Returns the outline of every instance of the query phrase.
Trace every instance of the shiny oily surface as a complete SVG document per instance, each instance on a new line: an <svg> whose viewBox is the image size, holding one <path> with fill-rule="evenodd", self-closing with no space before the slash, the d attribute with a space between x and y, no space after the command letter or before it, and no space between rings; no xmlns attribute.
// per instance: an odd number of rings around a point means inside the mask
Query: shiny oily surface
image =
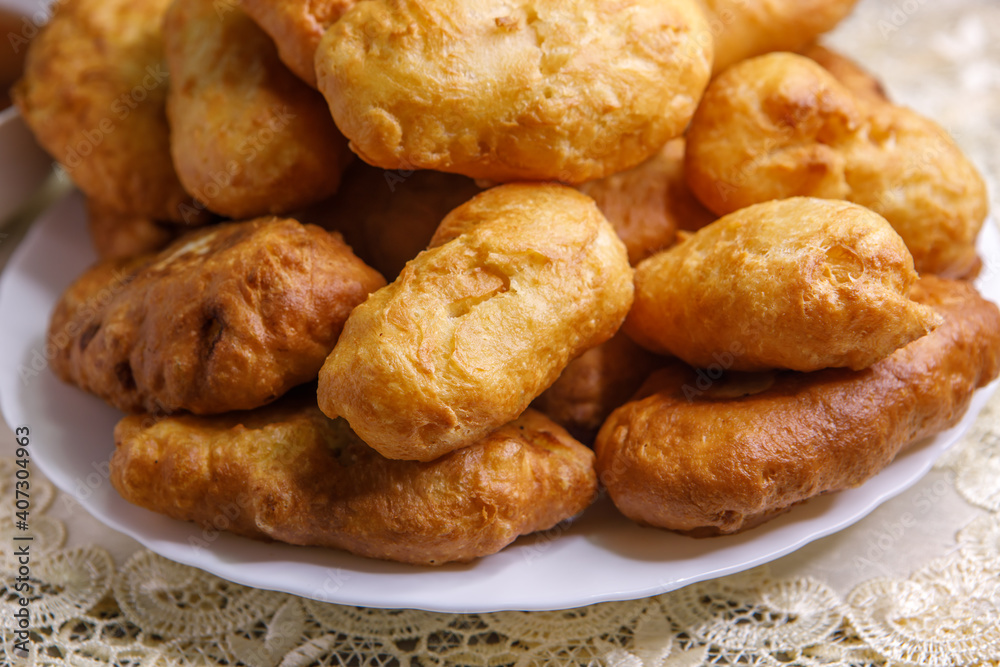
<svg viewBox="0 0 1000 667"><path fill-rule="evenodd" d="M435 169L494 181L551 180L576 184L632 167L656 153L666 141L683 132L707 83L713 43L699 6L692 0L676 0L666 3L649 0L559 2L547 0L525 4L508 0L440 0L436 2L374 0L356 5L326 32L316 54L317 85L326 98L338 126L351 141L351 148L368 163L388 169Z"/></svg>

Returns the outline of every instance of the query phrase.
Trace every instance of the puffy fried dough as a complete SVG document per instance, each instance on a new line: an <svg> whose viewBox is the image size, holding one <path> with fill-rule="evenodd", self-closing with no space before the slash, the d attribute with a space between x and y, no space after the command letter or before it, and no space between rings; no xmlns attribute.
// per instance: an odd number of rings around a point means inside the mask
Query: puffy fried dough
<svg viewBox="0 0 1000 667"><path fill-rule="evenodd" d="M887 92L879 79L852 60L836 51L819 44L813 44L802 50L801 54L819 64L859 99L872 103L878 104L890 102Z"/></svg>
<svg viewBox="0 0 1000 667"><path fill-rule="evenodd" d="M88 198L86 205L87 210L88 228L91 240L100 259L112 259L132 257L159 251L177 237L182 228L172 225L162 224L146 216L119 212L99 201Z"/></svg>
<svg viewBox="0 0 1000 667"><path fill-rule="evenodd" d="M116 210L165 221L186 222L182 209L193 204L180 183L170 158L168 125L165 110L168 76L164 61L161 21L169 0L65 0L29 48L24 75L13 91L15 102L42 147L61 163L81 190Z"/></svg>
<svg viewBox="0 0 1000 667"><path fill-rule="evenodd" d="M907 295L917 276L905 244L884 219L867 209L851 203L809 198L796 198L760 203L721 218L674 247L650 257L635 268L635 301L624 328L635 341L656 352L674 355L699 368L721 363L724 367L744 371L778 368L809 371L830 367L864 368L932 330L940 320L931 308L914 303Z"/></svg>
<svg viewBox="0 0 1000 667"><path fill-rule="evenodd" d="M742 60L774 51L798 51L835 26L850 13L858 0L702 0L708 15L710 29L715 38L715 58L712 72L717 73Z"/></svg>
<svg viewBox="0 0 1000 667"><path fill-rule="evenodd" d="M328 415L345 417L362 439L387 457L427 461L474 442L521 413L556 378L570 360L615 334L632 302L632 274L623 245L591 199L570 188L556 185L512 184L489 189L451 212L441 225L464 230L449 241L425 251L407 264L394 282L375 293L352 313L338 342L319 374L319 406Z"/></svg>
<svg viewBox="0 0 1000 667"><path fill-rule="evenodd" d="M628 401L653 371L664 363L665 358L651 353L636 344L627 336L620 332L606 342L585 352L568 364L558 379L533 402L532 406L545 414L562 426L575 438L586 444L592 443L600 427L613 410Z"/></svg>
<svg viewBox="0 0 1000 667"><path fill-rule="evenodd" d="M203 414L253 408L268 403L296 385L314 379L352 308L384 283L381 276L358 260L337 235L287 219L270 218L243 223L229 223L190 232L156 255L120 262L104 262L89 270L71 286L56 305L47 338L60 351L51 364L59 377L95 394L125 412L171 412L182 410Z"/></svg>
<svg viewBox="0 0 1000 667"><path fill-rule="evenodd" d="M907 109L888 105L875 106L868 124L869 141L856 141L849 147L848 180L852 188L849 199L880 213L890 222L909 247L918 271L956 278L968 278L977 274L982 264L975 247L976 239L988 212L988 197L985 183L976 168L963 154L943 128Z"/></svg>
<svg viewBox="0 0 1000 667"><path fill-rule="evenodd" d="M654 374L633 401L614 412L599 432L596 444L598 475L616 505L627 516L644 524L699 534L732 533L757 524L815 495L857 486L886 466L903 447L955 425L967 408L973 390L996 378L1000 364L1000 313L994 305L982 299L968 283L927 276L918 281L912 297L936 309L946 320L940 328L863 371L830 369L814 373L708 374L677 364Z"/></svg>
<svg viewBox="0 0 1000 667"><path fill-rule="evenodd" d="M317 84L314 62L316 50L324 32L358 1L356 0L243 0L240 6L274 41L282 62L301 79L314 88Z"/></svg>
<svg viewBox="0 0 1000 667"><path fill-rule="evenodd" d="M918 272L961 278L975 271L979 264L974 243L987 211L986 188L980 175L940 126L910 110L892 105L863 102L814 61L797 54L772 54L742 62L718 76L708 88L688 131L685 168L688 184L703 203L720 215L763 201L800 195L849 200L882 214L899 233L912 254Z"/></svg>
<svg viewBox="0 0 1000 667"><path fill-rule="evenodd" d="M594 498L597 486L592 453L547 418L532 410L471 446L429 463L387 460L363 443L342 420L328 420L314 404L299 397L249 412L208 417L178 416L155 419L139 416L125 417L115 429L116 450L111 460L111 482L127 501L172 517L254 538L339 548L364 556L427 565L470 560L499 551L519 535L545 529L584 510Z"/></svg>
<svg viewBox="0 0 1000 667"><path fill-rule="evenodd" d="M345 140L334 125L322 96L293 75L279 60L272 40L238 7L227 6L225 12L218 12L214 4L203 0L173 0L164 21L166 51L172 86L166 103L171 127L171 153L183 185L212 211L237 219L288 212L332 195L339 185L341 174L352 157Z"/></svg>
<svg viewBox="0 0 1000 667"><path fill-rule="evenodd" d="M702 11L694 0L645 0L560 2L551 0L516 5L500 0L446 0L430 3L413 0L374 0L358 4L327 31L316 53L317 79L338 125L351 142L351 148L368 163L388 169L433 169L496 181L553 180L577 184L635 166L655 154L667 140L683 132L708 80L713 48Z"/></svg>
<svg viewBox="0 0 1000 667"><path fill-rule="evenodd" d="M684 139L680 137L668 142L659 153L633 169L583 184L577 189L595 199L599 208L612 224L628 250L630 262L634 265L652 254L673 244L678 230L693 231L706 225L717 217L705 208L691 192L684 179Z"/></svg>

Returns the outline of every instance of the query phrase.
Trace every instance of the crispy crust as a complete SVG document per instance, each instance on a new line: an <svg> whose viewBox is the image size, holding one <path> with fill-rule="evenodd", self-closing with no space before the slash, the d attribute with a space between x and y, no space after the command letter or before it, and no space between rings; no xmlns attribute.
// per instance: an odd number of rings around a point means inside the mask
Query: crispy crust
<svg viewBox="0 0 1000 667"><path fill-rule="evenodd" d="M340 548L364 556L428 565L470 560L499 551L519 535L545 529L584 510L593 500L597 485L592 453L543 415L530 411L471 446L429 463L386 460L353 435L343 420L329 420L316 408L312 395L300 395L256 411L209 417L178 416L155 419L139 416L125 417L115 429L116 450L111 462L111 481L127 501L178 519L259 539L273 539L295 544Z"/></svg>
<svg viewBox="0 0 1000 667"><path fill-rule="evenodd" d="M375 293L352 313L337 345L319 373L319 405L328 416L344 416L361 438L388 458L427 460L472 443L519 414L555 379L571 359L615 334L632 302L632 274L623 245L591 199L563 185L511 184L487 190L455 210L442 223L442 227L462 231L449 241L424 252L408 264L393 283Z"/></svg>
<svg viewBox="0 0 1000 667"><path fill-rule="evenodd" d="M374 0L358 4L327 31L315 55L318 86L326 97L338 126L351 141L351 148L368 163L387 169L433 169L496 181L549 180L577 184L635 166L655 154L667 140L682 133L708 80L713 48L702 13L695 0L646 0L562 2L550 0L515 6L498 0L446 0L430 3L413 0Z"/></svg>
<svg viewBox="0 0 1000 667"><path fill-rule="evenodd" d="M863 371L832 369L812 373L710 374L678 363L653 375L633 400L612 414L599 433L596 444L598 475L621 512L640 523L699 534L731 533L751 527L815 495L855 487L877 473L908 445L952 426L963 416L973 391L996 378L1000 364L1000 310L980 297L969 283L924 276L912 291L915 300L933 306L946 320L940 328Z"/></svg>
<svg viewBox="0 0 1000 667"><path fill-rule="evenodd" d="M385 282L379 274L362 263L336 235L286 219L269 218L243 223L226 223L188 233L156 255L98 264L73 283L56 306L47 337L59 352L51 366L61 378L97 395L125 412L171 412L182 410L205 414L252 408L268 403L296 385L314 379L352 308Z"/></svg>
<svg viewBox="0 0 1000 667"><path fill-rule="evenodd" d="M688 131L685 170L688 183L705 206L722 215L759 202L796 196L811 196L852 201L882 214L902 237L913 256L917 271L948 277L967 277L979 268L974 242L987 212L986 187L979 173L940 126L906 108L863 101L814 61L795 54L779 53L747 60L720 74L709 86Z"/></svg>
<svg viewBox="0 0 1000 667"><path fill-rule="evenodd" d="M742 60L774 51L799 51L821 34L833 29L853 8L858 0L702 0L706 10L711 32L715 37L715 58L712 73L717 73Z"/></svg>
<svg viewBox="0 0 1000 667"><path fill-rule="evenodd" d="M282 62L297 76L312 87L316 89L315 53L324 32L348 10L356 4L358 0L243 0L240 6L274 41Z"/></svg>
<svg viewBox="0 0 1000 667"><path fill-rule="evenodd" d="M635 300L625 324L625 332L638 343L655 352L677 356L697 368L721 363L727 369L748 371L778 368L809 371L830 367L864 368L932 330L941 321L931 308L914 303L907 294L917 278L907 247L884 219L866 208L845 202L800 197L762 203L729 214L690 236L687 240L638 264L635 275Z"/></svg>
<svg viewBox="0 0 1000 667"><path fill-rule="evenodd" d="M630 170L579 185L578 189L595 200L599 208L612 224L628 250L630 262L634 265L656 252L673 245L679 230L694 231L715 220L717 216L703 206L691 192L684 179L684 138L680 137L667 142L661 151L648 160Z"/></svg>
<svg viewBox="0 0 1000 667"><path fill-rule="evenodd" d="M41 145L63 166L82 191L118 211L165 221L188 222L182 212L193 205L189 195L183 190L170 158L168 125L165 110L168 83L160 24L169 0L65 0L29 48L24 75L13 91L15 102Z"/></svg>
<svg viewBox="0 0 1000 667"><path fill-rule="evenodd" d="M172 84L166 103L171 129L171 154L181 180L210 210L237 220L269 214L282 214L328 197L336 191L342 173L352 157L345 140L334 124L322 96L298 79L280 62L273 42L239 7L224 4L224 11L204 0L174 0L164 19L165 48Z"/></svg>

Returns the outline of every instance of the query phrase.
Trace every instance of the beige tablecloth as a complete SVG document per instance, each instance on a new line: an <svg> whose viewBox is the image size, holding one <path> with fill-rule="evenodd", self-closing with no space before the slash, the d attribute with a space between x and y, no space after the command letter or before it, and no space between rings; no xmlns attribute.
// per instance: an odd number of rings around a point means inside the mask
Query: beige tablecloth
<svg viewBox="0 0 1000 667"><path fill-rule="evenodd" d="M513 612L467 615L361 609L311 601L284 594L249 589L162 559L90 517L72 498L48 485L37 470L32 471L31 643L28 657L16 655L17 564L14 555L14 437L7 425L0 427L0 555L5 596L0 600L0 664L63 665L243 664L252 666L538 664L681 665L715 664L802 665L997 664L1000 660L1000 396L983 411L972 431L922 481L851 527L760 568L648 599L602 604L564 612ZM988 178L994 202L1000 180L1000 3L987 1L865 0L828 41L882 76L893 98L938 120L953 134ZM17 233L0 240L0 262L14 249Z"/></svg>

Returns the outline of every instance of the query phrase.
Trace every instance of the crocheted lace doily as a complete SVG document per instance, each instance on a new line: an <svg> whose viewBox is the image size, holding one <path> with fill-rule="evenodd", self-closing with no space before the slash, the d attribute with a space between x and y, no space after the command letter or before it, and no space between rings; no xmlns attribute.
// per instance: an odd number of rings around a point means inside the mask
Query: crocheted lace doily
<svg viewBox="0 0 1000 667"><path fill-rule="evenodd" d="M352 608L242 587L141 550L118 567L101 546L65 549L66 527L44 511L57 493L34 471L32 475L32 569L27 588L15 589L17 568L11 547L14 532L12 460L0 460L0 572L2 576L0 664L105 666L110 665L246 665L250 667L360 666L532 665L603 664L623 667L717 665L811 665L996 664L1000 659L1000 396L991 402L967 437L943 458L937 467L979 516L958 531L952 549L945 556L917 565L908 577L864 580L844 596L816 577L781 578L767 566L648 599L602 604L568 611L461 615ZM1000 159L1000 2L869 1L860 3L853 17L832 36L831 43L881 75L894 98L936 118L948 128L987 176L995 198ZM28 655L17 654L13 623L20 596L29 599L32 623Z"/></svg>

